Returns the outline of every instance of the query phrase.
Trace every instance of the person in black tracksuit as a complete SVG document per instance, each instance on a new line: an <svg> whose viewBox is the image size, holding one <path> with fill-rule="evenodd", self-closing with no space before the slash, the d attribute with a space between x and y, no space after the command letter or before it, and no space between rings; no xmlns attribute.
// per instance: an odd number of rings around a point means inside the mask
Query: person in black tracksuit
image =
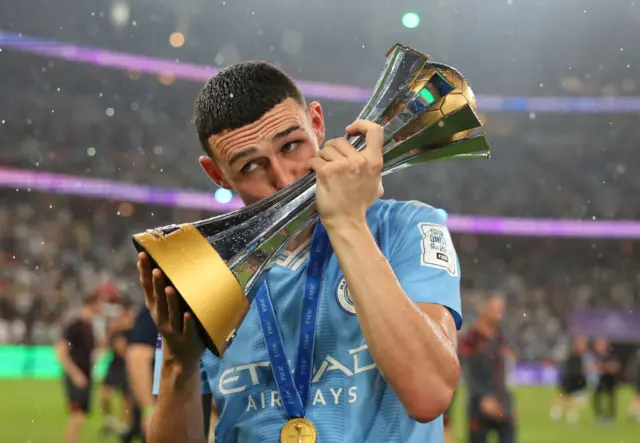
<svg viewBox="0 0 640 443"><path fill-rule="evenodd" d="M476 324L460 339L460 354L464 378L468 388L468 398L467 413L469 425L469 443L485 443L490 432L495 431L501 443L516 443L515 407L512 393L507 385L507 369L508 347L500 327L504 311L504 302L500 297L494 296L489 299L479 314Z"/></svg>
<svg viewBox="0 0 640 443"><path fill-rule="evenodd" d="M587 359L587 355L589 350L589 340L585 337L574 337L572 344L572 348L570 353L560 367L559 388L559 392L554 405L551 410L551 418L559 421L566 410L566 419L568 423L574 424L578 422L580 409L582 406L588 383L588 373L594 369L590 367Z"/></svg>
<svg viewBox="0 0 640 443"><path fill-rule="evenodd" d="M620 369L620 364L607 341L603 338L599 338L594 341L594 350L599 373L599 377L594 396L594 410L596 418L600 423L607 424L615 420L617 411L616 404L616 393L618 373ZM606 399L607 409L603 408L603 399Z"/></svg>
<svg viewBox="0 0 640 443"><path fill-rule="evenodd" d="M56 353L63 370L63 380L69 406L70 416L67 423L65 443L77 443L80 439L81 432L86 416L90 413L91 407L93 353L96 347L96 340L93 329L93 320L102 313L102 302L99 296L95 294L85 299L79 315L70 320L64 327L62 336L56 345Z"/></svg>

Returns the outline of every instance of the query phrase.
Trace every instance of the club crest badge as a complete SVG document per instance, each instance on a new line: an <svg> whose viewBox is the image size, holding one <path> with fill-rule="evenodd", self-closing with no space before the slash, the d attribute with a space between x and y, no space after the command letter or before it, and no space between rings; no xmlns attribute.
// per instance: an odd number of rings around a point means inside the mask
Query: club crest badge
<svg viewBox="0 0 640 443"><path fill-rule="evenodd" d="M336 297L339 306L347 313L351 315L355 315L356 313L354 304L349 292L347 284L344 278L342 278L337 286Z"/></svg>

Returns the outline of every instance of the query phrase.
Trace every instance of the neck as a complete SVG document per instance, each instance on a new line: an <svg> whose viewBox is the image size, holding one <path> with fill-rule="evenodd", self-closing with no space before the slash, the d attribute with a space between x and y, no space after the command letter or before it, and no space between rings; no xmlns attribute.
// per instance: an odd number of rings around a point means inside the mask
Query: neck
<svg viewBox="0 0 640 443"><path fill-rule="evenodd" d="M92 318L92 314L88 307L83 307L81 311L81 317L86 320L90 320Z"/></svg>
<svg viewBox="0 0 640 443"><path fill-rule="evenodd" d="M293 251L308 239L312 234L316 224L312 224L293 237L288 241L286 248L287 251Z"/></svg>

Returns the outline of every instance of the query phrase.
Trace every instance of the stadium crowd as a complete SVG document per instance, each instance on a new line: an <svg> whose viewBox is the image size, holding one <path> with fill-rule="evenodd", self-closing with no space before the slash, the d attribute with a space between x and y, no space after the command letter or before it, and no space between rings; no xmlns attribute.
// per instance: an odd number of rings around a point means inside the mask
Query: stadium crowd
<svg viewBox="0 0 640 443"><path fill-rule="evenodd" d="M136 254L129 236L144 229L174 222L193 221L210 216L204 212L99 200L7 189L0 191L0 198L10 204L0 207L0 321L0 344L14 343L51 344L59 337L62 316L80 305L84 297L98 289L110 299L124 299L142 303L135 265ZM566 240L554 243L539 241L536 248L529 247L534 240L497 237L478 237L466 235L454 235L463 269L463 307L468 325L472 322L476 308L490 293L502 293L507 299L506 331L521 360L532 361L552 357L555 346L567 338L568 317L572 309L586 307L631 308L640 302L636 277L632 264L634 259L633 244L608 241L591 243L580 240Z"/></svg>

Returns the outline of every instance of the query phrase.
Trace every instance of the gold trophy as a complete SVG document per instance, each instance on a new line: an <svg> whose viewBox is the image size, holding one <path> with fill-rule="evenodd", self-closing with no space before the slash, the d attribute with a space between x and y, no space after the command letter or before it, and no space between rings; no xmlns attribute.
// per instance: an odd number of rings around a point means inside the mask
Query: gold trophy
<svg viewBox="0 0 640 443"><path fill-rule="evenodd" d="M207 347L217 356L222 355L231 343L269 269L290 238L318 219L315 201L315 173L310 173L287 187L265 199L236 211L200 221L151 229L133 236L134 245L139 252L145 251L179 294L183 308L194 315L199 332ZM385 66L370 99L358 117L383 125L385 138L383 175L420 163L445 159L490 158L490 148L482 131L482 125L475 110L476 102L472 91L464 77L452 67L428 61L430 56L397 43L388 53ZM354 148L360 151L365 148L364 136L349 137Z"/></svg>

